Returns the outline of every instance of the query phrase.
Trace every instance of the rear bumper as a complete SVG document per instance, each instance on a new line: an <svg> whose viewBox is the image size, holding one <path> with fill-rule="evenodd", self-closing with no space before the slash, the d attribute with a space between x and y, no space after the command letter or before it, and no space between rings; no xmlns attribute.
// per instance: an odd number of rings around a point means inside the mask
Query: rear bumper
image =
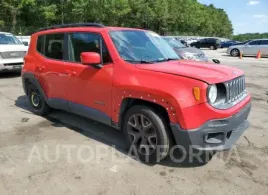
<svg viewBox="0 0 268 195"><path fill-rule="evenodd" d="M184 130L177 124L170 124L172 132L175 138L176 144L186 149L186 151L189 151L189 148L205 151L213 151L226 150L231 148L236 142L243 133L249 126L249 122L247 120L249 114L251 109L251 105L249 102L242 110L236 114L228 118L213 120L207 122L199 128L191 130Z"/></svg>

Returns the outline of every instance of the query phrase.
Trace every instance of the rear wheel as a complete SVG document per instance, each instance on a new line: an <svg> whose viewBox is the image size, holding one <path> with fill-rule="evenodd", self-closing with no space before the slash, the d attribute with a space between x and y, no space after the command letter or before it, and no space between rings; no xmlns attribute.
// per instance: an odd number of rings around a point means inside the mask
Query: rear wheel
<svg viewBox="0 0 268 195"><path fill-rule="evenodd" d="M130 108L127 112L124 121L124 127L123 125L125 135L127 140L129 144L131 154L140 160L149 163L154 163L163 159L168 155L169 150L171 146L170 145L171 141L168 132L168 127L165 120L160 116L154 112L154 110L149 107L137 105Z"/></svg>
<svg viewBox="0 0 268 195"><path fill-rule="evenodd" d="M215 46L211 45L213 46L210 46L210 50L215 50Z"/></svg>
<svg viewBox="0 0 268 195"><path fill-rule="evenodd" d="M232 49L230 53L230 55L234 57L238 57L240 55L240 51L237 49Z"/></svg>
<svg viewBox="0 0 268 195"><path fill-rule="evenodd" d="M43 96L41 94L37 88L34 84L29 84L27 88L28 89L27 92L29 102L33 112L34 113L38 115L46 115L50 110L49 106L46 103Z"/></svg>

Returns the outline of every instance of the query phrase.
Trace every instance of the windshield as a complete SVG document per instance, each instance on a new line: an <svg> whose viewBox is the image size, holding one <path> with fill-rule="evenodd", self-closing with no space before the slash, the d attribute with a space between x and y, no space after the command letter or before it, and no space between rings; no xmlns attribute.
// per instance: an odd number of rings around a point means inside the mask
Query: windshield
<svg viewBox="0 0 268 195"><path fill-rule="evenodd" d="M243 45L248 43L252 41L253 40L249 40L241 43L239 44L243 44Z"/></svg>
<svg viewBox="0 0 268 195"><path fill-rule="evenodd" d="M14 35L10 34L0 34L0 44L13 44L11 45L19 44L23 44L18 40L20 39L17 39Z"/></svg>
<svg viewBox="0 0 268 195"><path fill-rule="evenodd" d="M117 50L122 58L126 61L134 63L152 63L171 60L178 60L179 58L173 49L157 34L153 32L148 31L128 30L124 30L120 31L111 31L110 34L112 40L115 45Z"/></svg>
<svg viewBox="0 0 268 195"><path fill-rule="evenodd" d="M163 38L166 42L167 40L167 42L171 47L176 48L185 48L185 45L184 45L180 42L173 38Z"/></svg>

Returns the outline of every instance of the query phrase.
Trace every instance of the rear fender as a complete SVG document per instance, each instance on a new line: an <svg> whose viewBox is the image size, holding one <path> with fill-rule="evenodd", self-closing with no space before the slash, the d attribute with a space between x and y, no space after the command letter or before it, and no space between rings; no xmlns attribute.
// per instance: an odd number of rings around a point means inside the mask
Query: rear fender
<svg viewBox="0 0 268 195"><path fill-rule="evenodd" d="M38 90L44 98L47 103L47 97L39 82L33 73L28 72L24 72L22 75L22 82L24 91L26 95L28 95L27 92L27 87L30 83L34 84L37 88Z"/></svg>

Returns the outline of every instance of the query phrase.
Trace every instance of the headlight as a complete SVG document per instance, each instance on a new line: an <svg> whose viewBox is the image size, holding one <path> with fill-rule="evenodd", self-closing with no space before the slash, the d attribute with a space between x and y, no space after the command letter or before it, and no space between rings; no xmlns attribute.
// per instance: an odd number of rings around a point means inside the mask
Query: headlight
<svg viewBox="0 0 268 195"><path fill-rule="evenodd" d="M216 102L218 94L217 86L215 85L211 85L208 90L208 98L210 102L211 104L212 102L212 104Z"/></svg>
<svg viewBox="0 0 268 195"><path fill-rule="evenodd" d="M188 60L186 59L191 60L197 60L198 59L196 55L192 53L187 52L182 54L182 58Z"/></svg>

